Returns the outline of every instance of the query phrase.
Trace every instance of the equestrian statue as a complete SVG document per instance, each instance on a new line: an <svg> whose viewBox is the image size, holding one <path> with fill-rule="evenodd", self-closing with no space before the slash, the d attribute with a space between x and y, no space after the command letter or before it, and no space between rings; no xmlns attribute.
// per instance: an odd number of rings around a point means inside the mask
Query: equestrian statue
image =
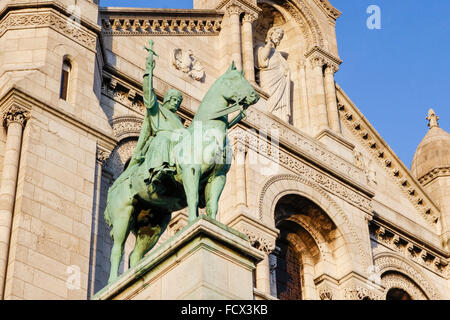
<svg viewBox="0 0 450 320"><path fill-rule="evenodd" d="M113 245L110 258L111 264L109 284L117 279L119 266L123 255L125 242L131 230L136 236L136 243L129 260L130 267L135 266L151 248L155 245L170 221L172 212L188 207L189 222L195 220L198 215L198 208L206 208L206 214L215 220L218 209L218 202L226 182L226 175L230 168L232 156L232 151L228 144L227 131L245 117L245 110L259 100L259 96L244 76L243 72L236 69L233 61L229 69L215 81L204 97L190 126L186 129L176 113L182 101L182 95L178 90L170 89L165 95L161 105L158 101L153 86L153 74L156 54L153 49L154 42L150 39L150 48L145 48L148 52L143 83L144 102L146 107L146 113L137 145L128 166L109 189L104 217L111 230ZM229 121L230 113L238 113L235 117Z"/></svg>

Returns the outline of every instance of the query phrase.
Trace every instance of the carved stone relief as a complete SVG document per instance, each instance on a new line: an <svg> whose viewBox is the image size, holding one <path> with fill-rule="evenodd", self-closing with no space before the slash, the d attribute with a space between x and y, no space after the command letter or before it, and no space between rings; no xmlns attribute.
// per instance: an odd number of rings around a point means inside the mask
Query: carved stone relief
<svg viewBox="0 0 450 320"><path fill-rule="evenodd" d="M204 68L198 59L196 58L191 50L174 49L172 56L172 63L175 67L177 69L188 75L195 80L200 81L204 81L205 73Z"/></svg>

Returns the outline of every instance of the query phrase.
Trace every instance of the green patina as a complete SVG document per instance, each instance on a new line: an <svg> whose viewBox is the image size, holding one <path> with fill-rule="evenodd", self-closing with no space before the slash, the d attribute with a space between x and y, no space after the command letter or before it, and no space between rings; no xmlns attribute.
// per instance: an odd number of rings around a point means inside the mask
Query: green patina
<svg viewBox="0 0 450 320"><path fill-rule="evenodd" d="M219 198L226 183L226 175L230 168L232 153L227 141L227 131L245 117L245 110L258 101L259 97L249 82L245 79L242 71L236 70L234 64L211 86L201 103L190 127L186 129L176 113L182 101L182 95L178 90L172 89L167 92L161 105L158 101L153 86L153 71L155 67L153 41L150 40L143 83L144 101L147 110L137 145L129 165L109 189L105 214L105 220L112 229L111 232L114 242L111 254L111 266L109 284L117 279L119 266L123 253L124 244L131 230L136 236L136 244L129 260L130 267L135 266L156 243L170 221L171 213L188 207L189 222L194 221L198 216L198 208L206 207L206 213L213 221L217 216ZM239 111L238 115L229 121L228 114Z"/></svg>

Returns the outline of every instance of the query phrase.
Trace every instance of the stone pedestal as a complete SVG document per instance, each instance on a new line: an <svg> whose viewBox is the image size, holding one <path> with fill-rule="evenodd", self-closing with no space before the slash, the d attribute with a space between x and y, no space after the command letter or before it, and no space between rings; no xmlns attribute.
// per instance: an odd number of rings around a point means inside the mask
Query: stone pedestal
<svg viewBox="0 0 450 320"><path fill-rule="evenodd" d="M117 281L109 285L95 295L93 299L100 300L164 300L187 299L199 300L208 299L226 300L231 299L254 299L254 293L253 272L257 263L265 257L261 252L250 245L247 236L205 216L201 216L189 224L162 245L152 251L136 266L120 276Z"/></svg>

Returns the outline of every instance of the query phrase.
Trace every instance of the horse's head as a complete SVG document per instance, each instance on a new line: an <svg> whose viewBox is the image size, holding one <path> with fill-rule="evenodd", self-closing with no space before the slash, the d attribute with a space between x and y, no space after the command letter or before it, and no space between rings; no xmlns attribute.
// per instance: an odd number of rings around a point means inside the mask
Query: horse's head
<svg viewBox="0 0 450 320"><path fill-rule="evenodd" d="M233 104L238 103L244 107L245 109L259 101L259 96L247 79L245 79L243 71L240 71L236 69L234 62L233 62L229 69L221 76L220 80L221 80L223 96L229 103Z"/></svg>

